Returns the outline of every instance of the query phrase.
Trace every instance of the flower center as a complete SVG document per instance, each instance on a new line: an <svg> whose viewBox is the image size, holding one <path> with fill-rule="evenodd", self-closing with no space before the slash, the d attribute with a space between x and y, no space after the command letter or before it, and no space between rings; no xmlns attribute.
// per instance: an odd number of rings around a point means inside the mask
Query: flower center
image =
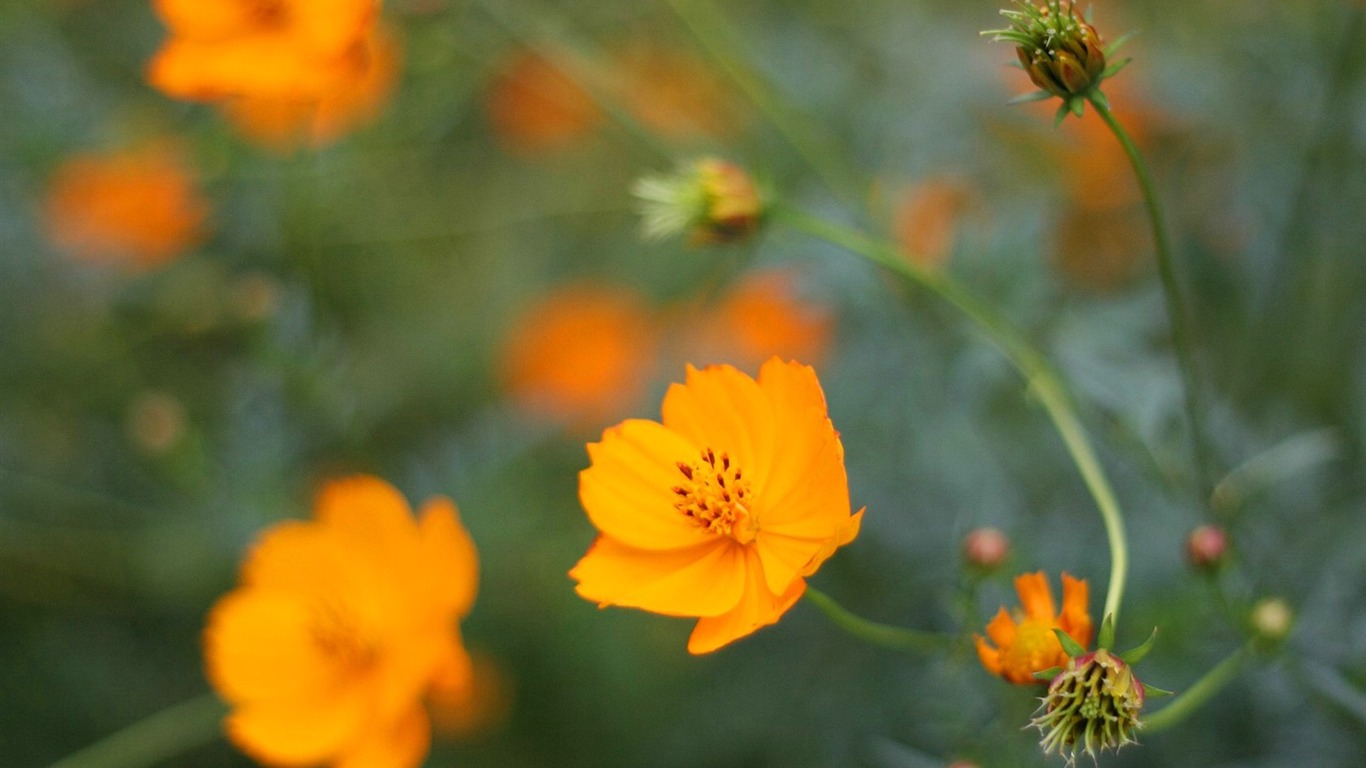
<svg viewBox="0 0 1366 768"><path fill-rule="evenodd" d="M337 601L321 600L313 605L308 629L315 646L326 656L335 661L338 665L348 669L360 669L370 666L378 653L374 642L363 632L357 617L347 606Z"/></svg>
<svg viewBox="0 0 1366 768"><path fill-rule="evenodd" d="M710 447L701 452L700 460L691 464L679 461L676 465L686 481L672 489L678 497L674 507L702 528L713 533L730 536L742 544L753 540L758 530L757 521L748 506L753 496L750 484L743 476L741 468L733 463L725 452L717 456Z"/></svg>
<svg viewBox="0 0 1366 768"><path fill-rule="evenodd" d="M1015 639L1002 652L1004 666L1026 675L1057 665L1065 658L1060 645L1052 630L1055 625L1049 621L1025 620L1017 627Z"/></svg>

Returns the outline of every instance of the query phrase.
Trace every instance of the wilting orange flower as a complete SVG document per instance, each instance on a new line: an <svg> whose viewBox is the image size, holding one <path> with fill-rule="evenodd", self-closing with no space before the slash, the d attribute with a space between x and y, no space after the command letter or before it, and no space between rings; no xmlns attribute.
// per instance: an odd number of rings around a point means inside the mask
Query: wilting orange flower
<svg viewBox="0 0 1366 768"><path fill-rule="evenodd" d="M224 100L221 104L223 112L243 135L259 144L281 151L289 150L302 143L317 147L332 142L357 126L374 118L388 99L399 70L401 49L390 33L376 25L368 36L348 54L356 60L356 66L344 69L345 77L339 77L331 86L314 97L260 96L245 96Z"/></svg>
<svg viewBox="0 0 1366 768"><path fill-rule="evenodd" d="M416 768L429 750L430 722L421 698L430 686L468 687L472 665L461 641L457 621L469 612L477 587L477 555L451 501L439 497L428 501L415 521L404 498L392 486L377 478L361 476L327 483L317 501L314 520L281 523L265 533L246 559L241 572L241 585L214 605L204 635L206 668L213 687L234 707L224 724L231 740L258 761L269 765Z"/></svg>
<svg viewBox="0 0 1366 768"><path fill-rule="evenodd" d="M1062 573L1063 591L1062 612L1056 613L1052 593L1044 572L1016 576L1015 586L1023 608L1009 614L1003 606L985 628L991 644L980 635L975 637L979 659L988 671L1016 684L1039 683L1032 674L1067 663L1068 658L1053 630L1061 629L1084 648L1091 642L1093 627L1087 608L1088 596L1088 583Z"/></svg>
<svg viewBox="0 0 1366 768"><path fill-rule="evenodd" d="M601 112L589 93L578 83L547 60L531 52L518 52L510 57L493 81L485 98L485 111L497 138L510 150L528 153L562 149L587 135L601 119Z"/></svg>
<svg viewBox="0 0 1366 768"><path fill-rule="evenodd" d="M689 314L684 326L690 337L683 342L693 358L731 363L742 370L756 370L762 362L773 356L806 360L818 365L828 350L834 329L834 318L829 308L820 303L801 299L795 273L780 269L766 269L750 273L735 285L714 305L701 307Z"/></svg>
<svg viewBox="0 0 1366 768"><path fill-rule="evenodd" d="M580 502L601 535L570 573L580 595L601 605L633 607L672 616L699 617L687 647L694 654L707 653L775 621L805 592L805 581L835 550L857 536L863 510L851 515L842 444L828 417L823 392L811 367L774 358L762 366L757 381L727 365L688 370L686 384L672 384L664 399L662 423L631 419L605 431L602 441L587 445L592 466L580 473Z"/></svg>
<svg viewBox="0 0 1366 768"><path fill-rule="evenodd" d="M161 144L105 154L82 154L69 159L57 169L49 184L44 213L46 236L57 248L77 258L95 263L112 263L145 268L166 263L197 243L202 237L209 209L180 153L172 145Z"/></svg>
<svg viewBox="0 0 1366 768"><path fill-rule="evenodd" d="M654 369L658 336L651 313L644 300L625 288L603 284L577 283L558 288L518 318L503 344L500 365L505 391L522 406L577 427L596 428L624 415L638 401Z"/></svg>
<svg viewBox="0 0 1366 768"><path fill-rule="evenodd" d="M152 84L170 96L184 99L214 101L229 97L318 98L336 88L337 84L355 80L355 71L365 63L355 55L377 19L381 0L153 0L153 6L171 34L149 64L147 77Z"/></svg>

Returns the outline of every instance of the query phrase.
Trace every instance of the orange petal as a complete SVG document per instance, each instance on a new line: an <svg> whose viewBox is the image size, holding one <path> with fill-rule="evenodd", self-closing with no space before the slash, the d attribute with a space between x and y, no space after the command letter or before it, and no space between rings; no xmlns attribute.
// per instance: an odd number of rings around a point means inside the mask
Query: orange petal
<svg viewBox="0 0 1366 768"><path fill-rule="evenodd" d="M781 596L775 595L767 589L763 579L757 553L750 549L746 549L747 575L743 596L738 604L730 612L717 616L700 618L690 637L688 647L690 653L701 654L713 651L762 627L776 622L804 593L806 586L805 580L795 580Z"/></svg>
<svg viewBox="0 0 1366 768"><path fill-rule="evenodd" d="M479 577L478 555L473 540L460 522L457 507L446 497L434 497L423 506L419 523L421 586L429 591L433 600L441 609L462 617L468 614L476 596Z"/></svg>
<svg viewBox="0 0 1366 768"><path fill-rule="evenodd" d="M763 569L767 589L776 594L783 594L795 579L807 574L807 567L827 549L826 540L795 538L771 532L762 528L753 542ZM836 546L832 540L827 548L832 553Z"/></svg>
<svg viewBox="0 0 1366 768"><path fill-rule="evenodd" d="M733 609L740 600L748 578L761 578L758 557L748 563L745 553L747 548L727 538L718 538L699 546L672 551L642 550L626 545L602 535L569 574L578 582L577 593L600 604L633 607L673 616L715 616Z"/></svg>
<svg viewBox="0 0 1366 768"><path fill-rule="evenodd" d="M430 749L430 720L423 707L414 707L391 725L367 729L362 739L348 748L332 768L416 768L423 763Z"/></svg>
<svg viewBox="0 0 1366 768"><path fill-rule="evenodd" d="M699 545L711 541L714 536L688 520L674 505L678 498L672 490L686 479L678 469L678 462L692 463L698 460L699 449L671 430L657 423L643 420L629 420L604 432L602 442L587 446L592 465L580 473L580 500L589 518L602 533L632 547L667 550Z"/></svg>
<svg viewBox="0 0 1366 768"><path fill-rule="evenodd" d="M329 761L344 748L353 743L365 725L369 707L362 689L345 689L337 695L315 698L272 700L244 704L235 709L225 720L225 728L230 739L240 748L262 763L289 766L306 766Z"/></svg>
<svg viewBox="0 0 1366 768"><path fill-rule="evenodd" d="M312 53L323 56L338 56L344 54L365 35L377 17L380 5L379 0L289 0L291 16L299 20L294 30L294 37Z"/></svg>
<svg viewBox="0 0 1366 768"><path fill-rule="evenodd" d="M762 494L756 491L756 511L762 528L791 536L809 538L825 538L835 536L846 527L850 514L850 505L847 477L843 462L842 449L834 438L833 430L827 430L826 435L793 435L783 439L785 447L778 450L768 481Z"/></svg>
<svg viewBox="0 0 1366 768"><path fill-rule="evenodd" d="M235 702L263 699L326 697L345 684L347 677L318 648L310 629L312 610L301 598L286 594L261 590L239 589L222 598L211 611L204 634L204 652L207 675L221 696Z"/></svg>
<svg viewBox="0 0 1366 768"><path fill-rule="evenodd" d="M662 422L699 448L710 447L719 454L724 451L741 467L751 483L756 496L762 496L773 452L774 420L769 402L753 379L729 365L716 365L700 370L688 366L686 384L674 384L668 389L662 405Z"/></svg>
<svg viewBox="0 0 1366 768"><path fill-rule="evenodd" d="M252 14L253 5L239 0L153 0L152 5L155 12L174 35L197 40L218 40L249 33L258 25Z"/></svg>
<svg viewBox="0 0 1366 768"><path fill-rule="evenodd" d="M989 623L986 628L987 635L998 648L1008 647L1014 641L1018 627L1016 621L1004 608L1000 608L997 613Z"/></svg>
<svg viewBox="0 0 1366 768"><path fill-rule="evenodd" d="M993 675L1002 675L1002 667L999 650L988 645L985 639L980 636L974 635L975 644L979 659L985 669Z"/></svg>
<svg viewBox="0 0 1366 768"><path fill-rule="evenodd" d="M1083 647L1088 647L1092 638L1093 624L1087 608L1089 596L1088 583L1083 579L1076 579L1063 572L1062 577L1063 587L1062 612L1059 618L1060 627Z"/></svg>
<svg viewBox="0 0 1366 768"><path fill-rule="evenodd" d="M1044 573L1040 571L1032 574L1023 574L1016 577L1014 581L1016 590L1020 598L1024 614L1028 619L1052 623L1055 619L1055 612L1054 603L1050 588Z"/></svg>

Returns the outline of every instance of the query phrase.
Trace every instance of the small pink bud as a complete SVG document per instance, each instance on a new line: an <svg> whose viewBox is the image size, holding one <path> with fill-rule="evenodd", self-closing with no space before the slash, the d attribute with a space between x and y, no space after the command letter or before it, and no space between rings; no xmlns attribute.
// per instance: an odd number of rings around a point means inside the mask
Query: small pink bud
<svg viewBox="0 0 1366 768"><path fill-rule="evenodd" d="M989 527L980 527L969 532L963 539L963 556L968 564L984 570L994 570L1003 564L1009 553L1009 539L1002 531Z"/></svg>
<svg viewBox="0 0 1366 768"><path fill-rule="evenodd" d="M1202 525L1191 531L1186 540L1186 550L1189 561L1195 568L1203 570L1210 569L1218 566L1222 561L1228 546L1227 537L1223 529L1213 525Z"/></svg>

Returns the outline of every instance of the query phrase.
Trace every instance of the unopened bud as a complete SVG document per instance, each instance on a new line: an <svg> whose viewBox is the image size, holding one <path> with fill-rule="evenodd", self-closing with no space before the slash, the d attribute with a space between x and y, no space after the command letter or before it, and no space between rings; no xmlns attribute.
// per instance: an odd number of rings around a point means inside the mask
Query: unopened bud
<svg viewBox="0 0 1366 768"><path fill-rule="evenodd" d="M971 530L964 538L962 544L964 560L970 565L985 571L995 570L1004 563L1009 554L1009 539L1002 531L989 527L982 527Z"/></svg>
<svg viewBox="0 0 1366 768"><path fill-rule="evenodd" d="M1045 92L1067 100L1090 93L1105 77L1106 59L1100 35L1076 10L1072 1L1046 0L1040 5L1017 0L1018 10L1001 11L1011 22L1011 28L991 31L983 34L993 34L995 40L1015 43L1021 64L1033 83Z"/></svg>
<svg viewBox="0 0 1366 768"><path fill-rule="evenodd" d="M1227 536L1221 527L1210 525L1202 525L1191 531L1186 540L1186 554L1191 565L1200 570L1211 570L1221 565L1228 546Z"/></svg>
<svg viewBox="0 0 1366 768"><path fill-rule="evenodd" d="M633 187L633 193L640 201L645 237L661 239L679 234L687 234L692 245L700 245L736 242L747 238L757 230L764 212L764 203L752 178L741 167L713 158L705 158L683 166L674 174L642 177Z"/></svg>
<svg viewBox="0 0 1366 768"><path fill-rule="evenodd" d="M1293 614L1287 603L1282 598L1263 598L1254 605L1250 615L1250 622L1253 630L1262 639L1273 642L1279 642L1287 637L1293 626L1294 619Z"/></svg>

